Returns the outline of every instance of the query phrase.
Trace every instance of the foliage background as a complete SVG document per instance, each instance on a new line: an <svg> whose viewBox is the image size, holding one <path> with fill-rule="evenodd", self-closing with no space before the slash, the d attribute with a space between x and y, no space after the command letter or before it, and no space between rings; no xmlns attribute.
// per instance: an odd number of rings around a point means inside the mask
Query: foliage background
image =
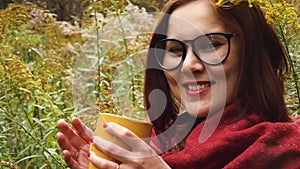
<svg viewBox="0 0 300 169"><path fill-rule="evenodd" d="M146 12L159 10L165 1L154 0L135 0L131 2L123 0L93 0L1 0L0 7L0 125L0 168L10 165L22 168L66 168L54 135L58 132L56 125L58 119L69 119L74 116L78 116L94 129L95 117L99 111L126 115L137 118L144 118L141 93L143 81L142 65L144 64L140 58L146 53L140 52L146 48L155 18ZM300 32L295 32L296 40L291 47L291 54L295 68L296 78L292 75L285 77L286 91L286 102L292 114L299 114L299 101L297 97L296 82L300 86L299 78L300 70ZM299 0L289 0L298 12L298 19L300 4ZM130 26L135 15L143 18L143 23L135 20L136 25ZM77 104L90 106L93 102L97 103L95 109L87 109ZM82 83L92 85L88 88L81 88ZM100 61L101 65L89 66L93 63ZM88 91L93 96L85 96ZM130 105L123 105L128 101ZM129 98L129 101L121 98ZM118 110L122 107L122 113Z"/></svg>

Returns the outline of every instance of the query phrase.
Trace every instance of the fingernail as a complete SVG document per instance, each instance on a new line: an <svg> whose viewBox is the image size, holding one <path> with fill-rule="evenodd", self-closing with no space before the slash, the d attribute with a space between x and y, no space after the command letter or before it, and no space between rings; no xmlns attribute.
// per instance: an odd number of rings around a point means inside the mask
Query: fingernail
<svg viewBox="0 0 300 169"><path fill-rule="evenodd" d="M107 128L108 124L106 123L104 123L103 126L103 128Z"/></svg>
<svg viewBox="0 0 300 169"><path fill-rule="evenodd" d="M90 156L90 152L88 152L87 155L88 159Z"/></svg>
<svg viewBox="0 0 300 169"><path fill-rule="evenodd" d="M90 139L90 143L93 143L94 139L92 136Z"/></svg>

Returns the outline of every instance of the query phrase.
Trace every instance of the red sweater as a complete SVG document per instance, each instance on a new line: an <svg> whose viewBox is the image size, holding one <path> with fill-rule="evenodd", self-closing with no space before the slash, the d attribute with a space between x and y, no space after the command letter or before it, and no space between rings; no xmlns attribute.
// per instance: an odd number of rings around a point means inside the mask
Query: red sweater
<svg viewBox="0 0 300 169"><path fill-rule="evenodd" d="M181 151L175 152L169 152L162 154L162 158L170 165L172 169L219 169L223 168L228 169L300 169L300 119L292 123L282 123L261 122L261 120L257 114L252 114L241 118L237 118L238 114L234 105L230 105L224 110L221 121L216 129L210 137L204 143L199 143L199 137L205 123L214 123L214 116L211 118L200 122L192 131L186 139L186 145Z"/></svg>

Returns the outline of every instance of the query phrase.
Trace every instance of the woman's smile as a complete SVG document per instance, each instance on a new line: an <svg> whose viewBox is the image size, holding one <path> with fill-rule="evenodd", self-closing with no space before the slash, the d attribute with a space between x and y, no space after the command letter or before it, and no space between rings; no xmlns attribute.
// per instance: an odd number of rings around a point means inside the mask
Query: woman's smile
<svg viewBox="0 0 300 169"><path fill-rule="evenodd" d="M185 90L186 94L192 96L198 96L206 93L210 91L213 84L215 84L214 82L206 81L197 81L195 82L187 82L182 85Z"/></svg>

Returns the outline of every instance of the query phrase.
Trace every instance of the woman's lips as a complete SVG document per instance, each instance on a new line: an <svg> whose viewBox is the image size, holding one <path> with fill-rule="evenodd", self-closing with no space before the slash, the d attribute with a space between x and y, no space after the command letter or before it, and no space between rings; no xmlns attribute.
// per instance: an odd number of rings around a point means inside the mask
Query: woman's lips
<svg viewBox="0 0 300 169"><path fill-rule="evenodd" d="M198 96L203 94L206 93L211 90L212 85L216 83L208 81L207 81L199 81L195 82L188 82L183 84L183 86L185 89L185 91L188 95L193 96Z"/></svg>

